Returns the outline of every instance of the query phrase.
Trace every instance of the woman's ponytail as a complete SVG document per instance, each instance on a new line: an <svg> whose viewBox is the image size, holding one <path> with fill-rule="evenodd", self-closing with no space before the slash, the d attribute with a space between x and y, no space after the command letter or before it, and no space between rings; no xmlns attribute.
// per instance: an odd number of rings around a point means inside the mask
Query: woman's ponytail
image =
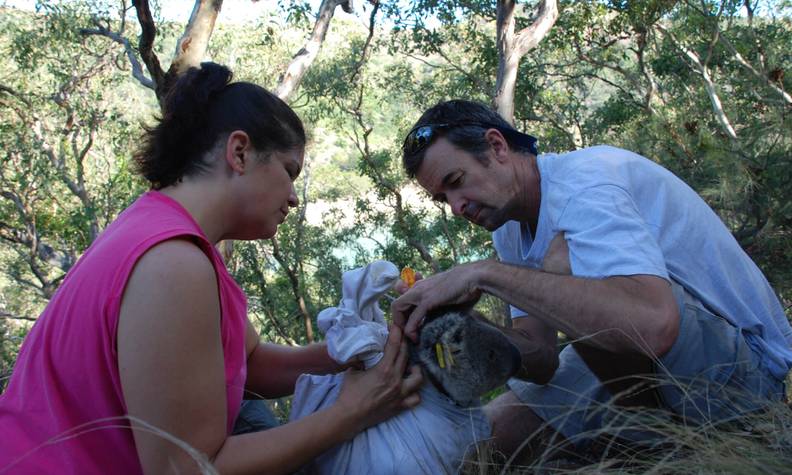
<svg viewBox="0 0 792 475"><path fill-rule="evenodd" d="M165 99L162 115L155 127L145 129L143 145L134 156L139 171L151 184L155 190L174 184L182 177L202 172L211 167L212 163L206 163L202 158L214 145L221 135L236 130L243 130L250 136L254 146L261 152L280 151L302 147L305 143L305 133L300 119L283 101L259 86L244 82L231 84L232 72L224 66L205 61L200 68L191 68L180 76Z"/></svg>

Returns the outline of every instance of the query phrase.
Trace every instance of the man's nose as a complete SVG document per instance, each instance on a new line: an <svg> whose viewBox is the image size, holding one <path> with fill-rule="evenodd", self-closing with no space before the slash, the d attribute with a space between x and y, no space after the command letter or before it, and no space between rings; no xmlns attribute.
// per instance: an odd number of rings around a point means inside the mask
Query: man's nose
<svg viewBox="0 0 792 475"><path fill-rule="evenodd" d="M298 199L294 185L292 184L291 192L289 196L288 203L289 207L297 207L299 203L299 199Z"/></svg>
<svg viewBox="0 0 792 475"><path fill-rule="evenodd" d="M448 196L447 198L453 214L456 216L463 216L467 206L467 202L464 198L458 197L454 197Z"/></svg>

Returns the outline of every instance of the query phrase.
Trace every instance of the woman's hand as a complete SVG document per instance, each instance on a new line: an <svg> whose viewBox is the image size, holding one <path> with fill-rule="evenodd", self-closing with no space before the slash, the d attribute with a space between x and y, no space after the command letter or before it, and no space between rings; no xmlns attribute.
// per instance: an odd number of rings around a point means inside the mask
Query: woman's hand
<svg viewBox="0 0 792 475"><path fill-rule="evenodd" d="M346 372L342 389L336 402L343 410L356 416L355 433L388 419L405 409L413 408L420 403L419 389L424 379L418 366L411 367L408 377L404 377L408 356L407 342L403 340L401 329L391 324L383 357L377 365L365 371L351 369Z"/></svg>

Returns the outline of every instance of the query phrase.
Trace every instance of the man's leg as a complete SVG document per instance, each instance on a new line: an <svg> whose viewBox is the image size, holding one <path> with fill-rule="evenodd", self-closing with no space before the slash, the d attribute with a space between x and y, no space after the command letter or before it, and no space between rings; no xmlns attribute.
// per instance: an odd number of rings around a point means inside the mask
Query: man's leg
<svg viewBox="0 0 792 475"><path fill-rule="evenodd" d="M582 342L573 342L574 348L587 365L615 398L613 402L618 405L624 407L640 406L645 407L657 407L657 397L655 392L649 384L646 376L652 374L654 366L652 360L646 356L636 353L624 353L620 354L607 351ZM543 262L543 271L552 273L567 275L571 275L571 268L569 260L569 252L563 232L555 236L551 242Z"/></svg>
<svg viewBox="0 0 792 475"><path fill-rule="evenodd" d="M766 407L771 402L784 400L785 383L771 374L760 336L739 329L723 318L711 312L704 304L678 284L672 282L672 288L680 307L680 335L668 353L655 362L655 372L663 380L658 392L663 405L690 423L718 423L740 418L749 413Z"/></svg>
<svg viewBox="0 0 792 475"><path fill-rule="evenodd" d="M559 366L550 382L543 386L514 378L508 381L509 391L489 403L484 410L493 430L493 443L496 449L509 458L518 449L515 463L526 464L540 456L550 460L566 453L584 451L602 425L602 420L612 397L570 344L559 354Z"/></svg>
<svg viewBox="0 0 792 475"><path fill-rule="evenodd" d="M656 382L653 376L654 370L654 364L651 359L643 355L632 353L617 354L593 346L578 342L574 342L573 347L591 370L614 397L613 403L621 407L643 407L654 408L659 407L658 398L656 391Z"/></svg>
<svg viewBox="0 0 792 475"><path fill-rule="evenodd" d="M782 400L785 384L770 374L762 350L761 336L741 331L722 317L714 314L700 301L679 284L672 281L671 286L679 308L680 324L679 335L669 351L661 357L650 358L644 355L612 353L580 342L573 343L576 352L615 398L613 402L622 407L634 406L669 409L689 422L718 422L730 419L763 407L769 401ZM544 263L544 271L558 273L570 273L569 254L563 235L559 234L552 241Z"/></svg>
<svg viewBox="0 0 792 475"><path fill-rule="evenodd" d="M493 434L493 442L495 450L507 457L513 456L516 464L525 464L537 458L551 444L565 439L549 426L527 405L518 398L513 391L509 390L492 401L484 407L484 413L491 425Z"/></svg>
<svg viewBox="0 0 792 475"><path fill-rule="evenodd" d="M278 426L280 423L269 407L266 401L259 399L242 400L241 407L233 428L233 434L236 435L267 430Z"/></svg>
<svg viewBox="0 0 792 475"><path fill-rule="evenodd" d="M542 386L515 379L509 382L510 389L485 406L484 411L492 427L494 448L508 458L514 455L516 463L527 463L535 459L551 446L571 447L565 436L574 437L584 430L584 407L589 405L589 396L579 397L583 394L593 394L600 385L579 357L571 349L560 356L561 363L553 379L548 385ZM543 271L559 274L571 274L567 247L563 235L559 234L552 241L543 263ZM571 405L582 406L574 410Z"/></svg>

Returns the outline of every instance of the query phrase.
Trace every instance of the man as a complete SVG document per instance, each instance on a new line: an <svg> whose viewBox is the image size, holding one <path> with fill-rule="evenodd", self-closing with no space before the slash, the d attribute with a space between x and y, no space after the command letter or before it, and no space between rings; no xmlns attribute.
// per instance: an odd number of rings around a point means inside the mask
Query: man
<svg viewBox="0 0 792 475"><path fill-rule="evenodd" d="M591 434L609 421L602 408L614 401L618 406L668 409L692 422L719 421L761 406L761 401L783 399L785 376L792 365L792 330L770 285L717 216L693 190L664 168L637 154L604 145L562 154L537 155L534 138L518 132L491 109L477 103L457 100L441 103L425 112L404 140L404 167L435 200L448 203L453 213L491 231L499 259L472 262L422 280L392 303L394 320L412 339L426 311L441 305L475 301L483 291L510 303L514 327L506 333L522 353L522 369L509 384L509 390L487 406L498 448L508 454L543 427L556 431L580 449ZM556 350L558 330L574 341L558 355Z"/></svg>

